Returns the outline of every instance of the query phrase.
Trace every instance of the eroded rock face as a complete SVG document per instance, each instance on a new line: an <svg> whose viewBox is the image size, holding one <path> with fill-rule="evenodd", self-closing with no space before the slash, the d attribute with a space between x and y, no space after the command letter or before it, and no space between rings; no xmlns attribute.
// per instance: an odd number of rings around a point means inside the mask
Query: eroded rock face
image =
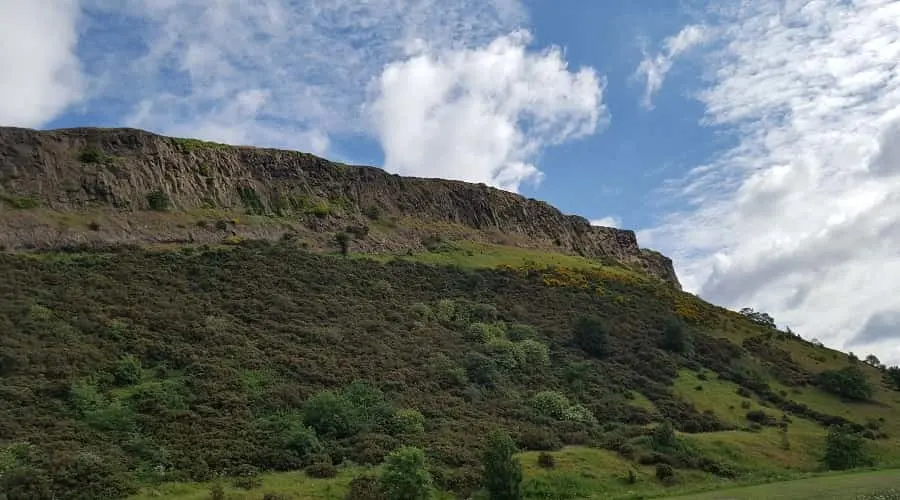
<svg viewBox="0 0 900 500"><path fill-rule="evenodd" d="M153 193L164 193L176 212L208 207L289 216L316 213L315 229L329 231L355 223L363 223L374 214L456 224L480 231L509 235L517 245L549 249L596 258L607 257L642 266L649 272L680 288L669 258L639 248L633 231L591 226L584 217L565 215L547 203L482 185L456 181L402 177L375 168L341 165L306 153L249 147L237 147L170 138L135 129L99 129L87 128L44 131L16 128L0 128L0 190L8 197L35 198L43 205L63 212L102 208L126 214L150 209ZM122 241L133 241L133 235L121 234Z"/></svg>

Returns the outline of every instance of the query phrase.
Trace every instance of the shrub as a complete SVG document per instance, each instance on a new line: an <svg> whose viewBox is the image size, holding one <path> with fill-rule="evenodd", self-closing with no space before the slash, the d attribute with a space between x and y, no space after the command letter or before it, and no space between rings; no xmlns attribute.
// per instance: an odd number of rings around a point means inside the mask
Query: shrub
<svg viewBox="0 0 900 500"><path fill-rule="evenodd" d="M679 353L684 353L688 351L690 347L689 336L684 326L680 321L670 320L664 327L662 343L662 347L669 351Z"/></svg>
<svg viewBox="0 0 900 500"><path fill-rule="evenodd" d="M545 452L541 452L538 456L537 462L540 467L548 469L554 469L556 464L555 462L555 458L552 454Z"/></svg>
<svg viewBox="0 0 900 500"><path fill-rule="evenodd" d="M483 482L492 500L517 500L523 497L522 485L523 473L522 466L518 459L514 456L517 450L513 441L508 434L496 431L489 436L487 446L482 458L484 469L484 475Z"/></svg>
<svg viewBox="0 0 900 500"><path fill-rule="evenodd" d="M421 434L425 432L425 418L422 413L415 409L401 409L394 416L393 426L396 433L401 434Z"/></svg>
<svg viewBox="0 0 900 500"><path fill-rule="evenodd" d="M545 344L533 339L527 339L517 342L524 358L525 368L531 371L540 371L550 366L549 348Z"/></svg>
<svg viewBox="0 0 900 500"><path fill-rule="evenodd" d="M534 451L551 451L560 449L563 445L556 436L545 428L528 428L520 433L517 438L518 446L525 450Z"/></svg>
<svg viewBox="0 0 900 500"><path fill-rule="evenodd" d="M314 478L332 478L338 475L338 469L329 461L318 461L309 465L304 470L307 476Z"/></svg>
<svg viewBox="0 0 900 500"><path fill-rule="evenodd" d="M745 400L741 401L741 408L746 409L750 409L752 405L752 403L748 400Z"/></svg>
<svg viewBox="0 0 900 500"><path fill-rule="evenodd" d="M570 402L566 396L556 391L541 391L534 395L531 400L531 405L539 415L548 416L555 418L559 420L563 420L565 415L566 410L570 407Z"/></svg>
<svg viewBox="0 0 900 500"><path fill-rule="evenodd" d="M344 500L389 500L381 494L382 489L378 476L364 475L355 477L351 480L348 487L348 491Z"/></svg>
<svg viewBox="0 0 900 500"><path fill-rule="evenodd" d="M533 339L537 337L537 331L533 326L522 324L511 324L507 330L507 335L510 340L515 341L523 341L529 339Z"/></svg>
<svg viewBox="0 0 900 500"><path fill-rule="evenodd" d="M314 429L318 435L336 438L348 437L358 432L360 427L352 404L341 395L331 391L322 391L309 398L303 405L304 423Z"/></svg>
<svg viewBox="0 0 900 500"><path fill-rule="evenodd" d="M345 232L340 232L335 235L334 239L336 244L337 244L342 255L346 256L349 252L350 242L352 237L349 233Z"/></svg>
<svg viewBox="0 0 900 500"><path fill-rule="evenodd" d="M590 424L596 424L596 418L593 413L581 404L577 404L564 409L562 420Z"/></svg>
<svg viewBox="0 0 900 500"><path fill-rule="evenodd" d="M155 211L167 211L170 207L171 202L167 193L160 189L157 189L147 194L146 196L149 209Z"/></svg>
<svg viewBox="0 0 900 500"><path fill-rule="evenodd" d="M660 424L654 429L652 441L654 448L660 449L661 448L668 448L674 446L677 442L674 427L670 421L666 420Z"/></svg>
<svg viewBox="0 0 900 500"><path fill-rule="evenodd" d="M576 344L589 355L597 357L604 357L608 352L608 328L602 320L594 316L583 316L576 321L573 331L573 337Z"/></svg>
<svg viewBox="0 0 900 500"><path fill-rule="evenodd" d="M220 483L214 483L210 488L210 500L225 500L226 496L224 488Z"/></svg>
<svg viewBox="0 0 900 500"><path fill-rule="evenodd" d="M774 425L775 421L775 417L768 414L762 410L754 410L747 412L745 416L747 420L763 425Z"/></svg>
<svg viewBox="0 0 900 500"><path fill-rule="evenodd" d="M141 381L143 371L140 360L130 355L126 355L117 360L112 368L111 373L114 383L119 386L126 386L135 384Z"/></svg>
<svg viewBox="0 0 900 500"><path fill-rule="evenodd" d="M497 384L499 376L496 365L492 358L476 352L473 352L468 354L464 360L464 364L468 379L477 384L487 387L493 387Z"/></svg>
<svg viewBox="0 0 900 500"><path fill-rule="evenodd" d="M635 469L629 469L628 473L624 481L628 484L636 484L637 482L637 475L634 470Z"/></svg>
<svg viewBox="0 0 900 500"><path fill-rule="evenodd" d="M748 398L752 397L752 395L751 391L744 387L739 387L736 392L740 396L744 398Z"/></svg>
<svg viewBox="0 0 900 500"><path fill-rule="evenodd" d="M874 464L869 454L863 437L846 426L832 426L829 430L826 440L825 453L823 459L824 464L831 470L845 470Z"/></svg>
<svg viewBox="0 0 900 500"><path fill-rule="evenodd" d="M253 466L244 464L238 467L234 472L234 476L232 483L235 487L247 490L251 490L260 487L262 483L261 479L259 477L259 473L257 468Z"/></svg>
<svg viewBox="0 0 900 500"><path fill-rule="evenodd" d="M673 482L674 478L674 470L671 465L665 464L657 464L656 469L656 475L657 479L664 483L669 484Z"/></svg>
<svg viewBox="0 0 900 500"><path fill-rule="evenodd" d="M80 153L78 157L79 161L86 163L101 163L104 161L105 157L104 153L97 148L93 146L86 146Z"/></svg>
<svg viewBox="0 0 900 500"><path fill-rule="evenodd" d="M845 398L857 400L867 400L871 398L873 393L873 389L864 373L856 366L851 365L839 370L822 372L818 378L818 383L822 389Z"/></svg>
<svg viewBox="0 0 900 500"><path fill-rule="evenodd" d="M427 469L424 452L420 448L405 446L389 454L387 458L379 481L382 494L387 498L394 500L425 500L430 498L433 490L433 478Z"/></svg>
<svg viewBox="0 0 900 500"><path fill-rule="evenodd" d="M475 322L468 326L465 336L467 340L486 344L498 340L506 340L506 328L504 323L500 322L490 324L481 322Z"/></svg>
<svg viewBox="0 0 900 500"><path fill-rule="evenodd" d="M884 376L889 386L898 391L900 391L900 366L891 366L885 370Z"/></svg>
<svg viewBox="0 0 900 500"><path fill-rule="evenodd" d="M493 339L487 343L487 351L493 360L497 367L505 371L513 371L524 367L526 358L522 349L518 344L506 339Z"/></svg>
<svg viewBox="0 0 900 500"><path fill-rule="evenodd" d="M362 211L363 215L371 220L376 221L381 217L381 212L380 208L376 205L367 205Z"/></svg>

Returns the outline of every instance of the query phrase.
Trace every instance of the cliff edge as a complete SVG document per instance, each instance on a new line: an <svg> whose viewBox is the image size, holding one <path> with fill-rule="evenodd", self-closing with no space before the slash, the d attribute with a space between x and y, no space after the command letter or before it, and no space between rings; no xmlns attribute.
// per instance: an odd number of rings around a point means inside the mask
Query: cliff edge
<svg viewBox="0 0 900 500"><path fill-rule="evenodd" d="M338 164L306 153L262 148L232 146L196 140L171 138L136 129L77 128L46 131L0 127L0 244L8 248L45 248L85 242L220 242L223 233L275 239L291 229L325 236L349 228L359 237L362 251L405 250L419 248L436 227L467 237L472 236L522 247L542 249L600 259L611 259L639 267L680 289L671 260L659 253L639 248L634 231L592 226L583 216L565 215L547 203L486 186L457 181L403 177L375 168ZM208 227L205 223L189 224L189 215L202 212L269 217L271 222L239 227ZM370 234L369 226L381 224L395 228L399 237Z"/></svg>

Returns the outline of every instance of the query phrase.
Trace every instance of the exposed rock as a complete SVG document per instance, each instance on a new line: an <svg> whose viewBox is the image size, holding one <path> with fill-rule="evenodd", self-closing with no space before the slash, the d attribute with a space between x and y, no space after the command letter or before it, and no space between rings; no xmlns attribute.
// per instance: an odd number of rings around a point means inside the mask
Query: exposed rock
<svg viewBox="0 0 900 500"><path fill-rule="evenodd" d="M670 260L655 252L640 249L633 231L593 226L582 216L565 215L547 203L478 184L446 180L400 177L376 168L342 165L308 154L282 150L230 146L194 140L176 139L134 129L107 129L87 128L40 131L18 128L0 128L0 193L7 199L34 199L46 208L64 212L104 211L117 228L73 236L71 227L54 235L40 230L39 218L5 217L3 223L16 236L13 242L8 235L6 245L46 247L74 238L108 241L160 241L128 221L143 219L154 203L168 205L171 211L181 213L203 208L276 215L288 221L303 221L303 228L327 235L348 226L357 227L376 218L407 218L430 223L439 222L469 228L483 234L508 237L514 245L548 249L595 258L609 257L641 267L680 288ZM254 236L273 237L295 227L288 222L281 228ZM182 240L186 232L175 226L165 241ZM220 239L219 232L191 231L191 240L203 241L207 232ZM409 247L421 245L414 237ZM154 226L155 235L166 233Z"/></svg>

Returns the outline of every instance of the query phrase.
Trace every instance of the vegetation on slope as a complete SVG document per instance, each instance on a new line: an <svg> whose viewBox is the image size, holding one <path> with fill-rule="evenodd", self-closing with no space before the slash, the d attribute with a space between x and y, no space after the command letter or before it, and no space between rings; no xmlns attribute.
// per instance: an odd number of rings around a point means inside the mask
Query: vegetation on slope
<svg viewBox="0 0 900 500"><path fill-rule="evenodd" d="M415 450L424 450L423 466L436 490L467 494L483 488L484 443L495 429L511 434L526 466L522 493L529 498L573 498L587 491L651 491L696 481L756 480L785 472L765 462L780 454L798 459L800 470L817 470L826 454L827 427L841 425L837 452L854 466L893 460L898 424L874 418L873 406L895 413L897 393L882 385L878 369L831 357L827 351L639 276L631 270L609 267L549 268L534 264L478 269L422 264L413 257L383 261L307 253L287 244L244 243L231 248L158 251L124 248L100 254L0 254L0 325L4 333L0 354L0 482L10 498L49 496L95 498L124 496L144 485L189 481L220 481L256 491L260 472L305 470L303 477L338 485L324 496L337 499L353 490L352 477L383 463L418 463ZM820 390L830 406L795 400L793 390L830 389L828 369L845 375L845 366L853 366L871 386L865 401L844 403ZM601 454L616 472L601 479L573 475L566 463L573 450ZM804 358L808 351L829 361L817 368ZM560 458L552 468L549 459L535 456L545 450ZM804 446L784 447L783 434Z"/></svg>

